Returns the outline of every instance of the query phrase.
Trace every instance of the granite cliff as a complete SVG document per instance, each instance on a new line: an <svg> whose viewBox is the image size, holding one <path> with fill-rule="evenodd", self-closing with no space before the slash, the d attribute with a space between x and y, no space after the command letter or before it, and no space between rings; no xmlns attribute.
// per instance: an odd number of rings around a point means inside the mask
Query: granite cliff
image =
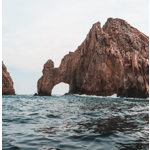
<svg viewBox="0 0 150 150"><path fill-rule="evenodd" d="M100 22L95 23L90 30L86 38L83 43L79 46L75 52L70 52L63 58L59 67L54 69L54 64L52 60L49 60L44 64L43 75L38 81L37 87L38 91L38 95L44 96L43 95L47 96L51 95L51 91L55 85L61 82L68 83L69 85L69 94L81 94L94 95L109 96L115 93L119 96L132 97L138 97L145 98L149 96L149 37L130 25L125 21L121 19L117 19L109 18L105 24L102 28Z"/></svg>
<svg viewBox="0 0 150 150"><path fill-rule="evenodd" d="M12 79L10 75L7 71L7 69L3 62L2 63L2 95L15 95L15 91L13 87L13 83Z"/></svg>

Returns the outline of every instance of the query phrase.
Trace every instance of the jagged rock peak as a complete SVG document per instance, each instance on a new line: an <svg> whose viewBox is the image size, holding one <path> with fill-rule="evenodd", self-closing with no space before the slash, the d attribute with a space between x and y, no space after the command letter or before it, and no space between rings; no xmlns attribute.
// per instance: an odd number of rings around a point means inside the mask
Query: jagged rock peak
<svg viewBox="0 0 150 150"><path fill-rule="evenodd" d="M7 71L7 69L2 60L2 95L15 95L15 91L13 87L13 83L12 79L10 75Z"/></svg>
<svg viewBox="0 0 150 150"><path fill-rule="evenodd" d="M141 32L137 29L133 27L124 20L122 19L117 18L113 19L114 18L108 18L106 22L103 26L102 29L105 30L103 31L108 33L108 30L110 33L110 29L111 30L117 33L117 34L122 32L123 30L124 34L128 35L128 33L132 33L135 37L136 35L136 38L140 38L140 39L145 41L147 44L149 41L149 37L143 33Z"/></svg>
<svg viewBox="0 0 150 150"><path fill-rule="evenodd" d="M69 94L83 94L94 95L109 96L115 93L119 96L132 97L140 97L144 98L149 96L149 37L142 33L138 30L130 25L125 21L121 19L108 18L105 24L102 28L100 22L95 23L90 30L86 38L83 42L77 49L75 52L71 52L64 56L59 67L55 69L52 60L49 60L44 66L43 72L43 76L38 80L38 95L51 95L51 91L55 85L61 82L68 83L69 85Z"/></svg>

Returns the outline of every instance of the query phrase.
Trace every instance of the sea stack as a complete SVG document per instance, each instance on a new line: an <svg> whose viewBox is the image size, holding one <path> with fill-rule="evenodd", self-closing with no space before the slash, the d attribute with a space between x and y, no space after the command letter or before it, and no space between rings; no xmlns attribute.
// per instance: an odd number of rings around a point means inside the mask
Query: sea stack
<svg viewBox="0 0 150 150"><path fill-rule="evenodd" d="M48 60L44 65L43 71L43 75L38 81L37 87L38 95L45 96L50 96L52 90L55 85L61 82L68 83L69 85L69 94L85 94L90 95L109 96L115 93L119 96L128 97L144 98L149 97L149 37L130 25L125 21L121 19L117 19L109 18L103 27L101 29L101 23L99 22L95 23L90 30L86 38L80 46L75 51L68 54L63 58L59 67L55 68L52 60Z"/></svg>
<svg viewBox="0 0 150 150"><path fill-rule="evenodd" d="M13 87L13 83L12 79L10 75L7 71L7 69L3 62L2 63L2 95L15 95L15 91Z"/></svg>

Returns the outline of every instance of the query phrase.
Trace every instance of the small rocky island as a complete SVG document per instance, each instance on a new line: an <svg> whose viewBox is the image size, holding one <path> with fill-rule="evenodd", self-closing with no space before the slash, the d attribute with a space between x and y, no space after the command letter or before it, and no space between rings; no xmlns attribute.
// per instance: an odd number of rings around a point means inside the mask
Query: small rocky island
<svg viewBox="0 0 150 150"><path fill-rule="evenodd" d="M43 75L38 81L37 85L38 95L43 96L50 96L52 90L55 85L61 82L68 83L69 85L69 94L83 94L92 95L109 96L115 93L119 96L124 97L146 98L149 97L149 37L130 25L125 21L121 19L117 19L109 18L105 24L102 28L100 22L95 23L90 30L86 38L83 43L79 46L75 52L70 52L63 58L59 67L55 68L52 60L49 60L44 64Z"/></svg>
<svg viewBox="0 0 150 150"><path fill-rule="evenodd" d="M2 63L2 95L15 95L15 91L13 87L13 83L12 79L10 75L7 71L7 69L3 62Z"/></svg>

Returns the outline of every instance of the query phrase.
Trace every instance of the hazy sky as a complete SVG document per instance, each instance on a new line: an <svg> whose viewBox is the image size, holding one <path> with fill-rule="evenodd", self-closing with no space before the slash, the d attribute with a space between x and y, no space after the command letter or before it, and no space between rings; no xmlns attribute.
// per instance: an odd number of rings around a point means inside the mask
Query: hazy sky
<svg viewBox="0 0 150 150"><path fill-rule="evenodd" d="M55 67L58 67L62 58L70 51L75 51L85 38L93 24L100 20L102 26L109 17L116 18L121 18L127 21L131 25L135 27L145 34L149 36L149 0L73 0L7 0L3 0L2 3L2 58L14 82L14 87L17 94L34 94L37 90L37 81L42 75L43 64L49 59L53 59ZM68 85L63 85L54 88L53 93L58 93L62 94L63 93L68 92Z"/></svg>

